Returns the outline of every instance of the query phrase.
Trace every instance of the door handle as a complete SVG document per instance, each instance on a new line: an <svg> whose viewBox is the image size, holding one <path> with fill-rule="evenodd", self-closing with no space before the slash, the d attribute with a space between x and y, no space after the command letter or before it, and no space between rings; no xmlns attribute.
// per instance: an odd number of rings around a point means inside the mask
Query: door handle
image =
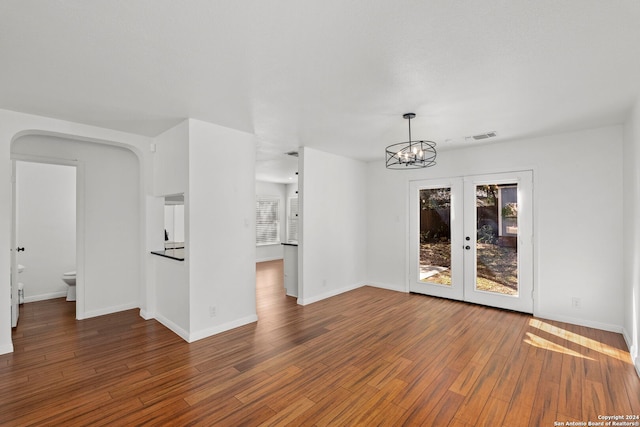
<svg viewBox="0 0 640 427"><path fill-rule="evenodd" d="M17 247L16 250L18 252L24 251L25 248L23 247Z"/></svg>

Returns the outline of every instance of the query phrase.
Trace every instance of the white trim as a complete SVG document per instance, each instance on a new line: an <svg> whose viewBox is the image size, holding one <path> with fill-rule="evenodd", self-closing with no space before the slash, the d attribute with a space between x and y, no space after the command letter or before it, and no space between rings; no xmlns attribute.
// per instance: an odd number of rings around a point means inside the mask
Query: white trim
<svg viewBox="0 0 640 427"><path fill-rule="evenodd" d="M26 297L24 299L24 303L28 303L47 300L59 298L68 296L67 295L67 291L57 291L59 292L55 292L37 295Z"/></svg>
<svg viewBox="0 0 640 427"><path fill-rule="evenodd" d="M140 308L139 316L145 320L149 320L154 319L154 316L150 314L147 310L141 309Z"/></svg>
<svg viewBox="0 0 640 427"><path fill-rule="evenodd" d="M76 319L79 320L101 316L115 313L119 312L138 308L138 305L135 303L131 304L126 304L118 306L114 306L88 312L84 312L85 316L81 319L80 317Z"/></svg>
<svg viewBox="0 0 640 427"><path fill-rule="evenodd" d="M389 290L404 293L409 293L409 290L406 289L406 286L394 284L386 284L378 282L367 282L367 286L375 287L377 288Z"/></svg>
<svg viewBox="0 0 640 427"><path fill-rule="evenodd" d="M85 243L86 231L85 208L85 189L86 173L84 161L78 161L76 167L76 319L86 318L85 307Z"/></svg>
<svg viewBox="0 0 640 427"><path fill-rule="evenodd" d="M161 315L155 315L155 319L164 326L176 334L184 340L184 341L189 342L189 333L185 330L170 320L165 317Z"/></svg>
<svg viewBox="0 0 640 427"><path fill-rule="evenodd" d="M194 333L188 334L187 342L191 343L195 341L209 337L223 332L243 326L248 324L258 322L258 315L251 315L236 320L212 327L201 330Z"/></svg>
<svg viewBox="0 0 640 427"><path fill-rule="evenodd" d="M597 322L592 321L573 317L560 315L544 312L536 312L534 311L533 315L538 318L543 319L562 322L580 326L584 326L597 329L618 333L623 333L623 328L619 325Z"/></svg>
<svg viewBox="0 0 640 427"><path fill-rule="evenodd" d="M622 332L622 334L628 349L631 355L633 356L634 352L633 351L634 347L633 349L632 341L630 336L624 327L623 326L621 334Z"/></svg>
<svg viewBox="0 0 640 427"><path fill-rule="evenodd" d="M51 157L36 155L26 154L10 153L11 160L27 162L35 163L48 164L52 164L66 166L78 166L79 161L75 159L67 159Z"/></svg>
<svg viewBox="0 0 640 427"><path fill-rule="evenodd" d="M367 285L366 283L358 283L349 286L338 289L322 294L309 298L298 298L297 303L302 306L310 304L332 297L340 294L354 290Z"/></svg>
<svg viewBox="0 0 640 427"><path fill-rule="evenodd" d="M19 320L20 311L19 308L20 301L18 272L17 271L18 266L17 261L17 181L16 177L17 169L15 160L11 160L11 184L10 188L11 194L10 238L10 286L11 290L10 297L10 327L16 327Z"/></svg>
<svg viewBox="0 0 640 427"><path fill-rule="evenodd" d="M636 345L633 345L633 341L627 330L623 326L622 330L622 334L632 359L632 362L639 377L640 377L640 355L634 358L634 355L638 353L638 349Z"/></svg>
<svg viewBox="0 0 640 427"><path fill-rule="evenodd" d="M0 355L5 354L12 353L14 350L12 343L10 343L4 346L0 346Z"/></svg>
<svg viewBox="0 0 640 427"><path fill-rule="evenodd" d="M283 256L277 256L273 257L269 257L258 259L257 258L256 263L266 262L271 261L282 260L284 259Z"/></svg>

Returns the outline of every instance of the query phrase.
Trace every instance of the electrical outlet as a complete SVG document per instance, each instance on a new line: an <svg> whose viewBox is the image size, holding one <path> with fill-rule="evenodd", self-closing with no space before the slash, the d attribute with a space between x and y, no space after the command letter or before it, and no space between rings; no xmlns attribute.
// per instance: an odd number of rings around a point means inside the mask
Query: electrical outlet
<svg viewBox="0 0 640 427"><path fill-rule="evenodd" d="M581 309L581 299L577 297L573 297L572 300L572 308L575 309Z"/></svg>
<svg viewBox="0 0 640 427"><path fill-rule="evenodd" d="M209 309L209 313L210 317L216 317L217 313L217 311L216 306L210 306Z"/></svg>
<svg viewBox="0 0 640 427"><path fill-rule="evenodd" d="M323 279L322 283L322 287L326 287L327 285L327 280L325 279Z"/></svg>

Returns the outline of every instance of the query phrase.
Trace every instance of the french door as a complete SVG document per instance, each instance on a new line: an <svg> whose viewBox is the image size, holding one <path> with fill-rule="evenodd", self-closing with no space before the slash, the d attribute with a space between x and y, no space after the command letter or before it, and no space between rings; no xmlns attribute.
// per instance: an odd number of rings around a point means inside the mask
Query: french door
<svg viewBox="0 0 640 427"><path fill-rule="evenodd" d="M465 301L529 313L533 312L532 171L521 171L508 173L468 176L445 179L414 181L410 182L410 259L409 290L413 292Z"/></svg>

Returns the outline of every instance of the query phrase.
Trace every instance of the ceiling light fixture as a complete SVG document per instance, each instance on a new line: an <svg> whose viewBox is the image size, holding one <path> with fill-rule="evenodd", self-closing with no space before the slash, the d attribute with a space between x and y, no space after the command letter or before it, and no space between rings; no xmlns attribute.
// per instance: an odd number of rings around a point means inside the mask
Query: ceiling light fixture
<svg viewBox="0 0 640 427"><path fill-rule="evenodd" d="M393 144L386 147L386 168L391 169L414 169L430 167L435 165L436 154L436 143L432 141L418 140L420 141L412 141L411 136L411 120L417 116L413 113L406 113L402 117L409 120L409 141Z"/></svg>

